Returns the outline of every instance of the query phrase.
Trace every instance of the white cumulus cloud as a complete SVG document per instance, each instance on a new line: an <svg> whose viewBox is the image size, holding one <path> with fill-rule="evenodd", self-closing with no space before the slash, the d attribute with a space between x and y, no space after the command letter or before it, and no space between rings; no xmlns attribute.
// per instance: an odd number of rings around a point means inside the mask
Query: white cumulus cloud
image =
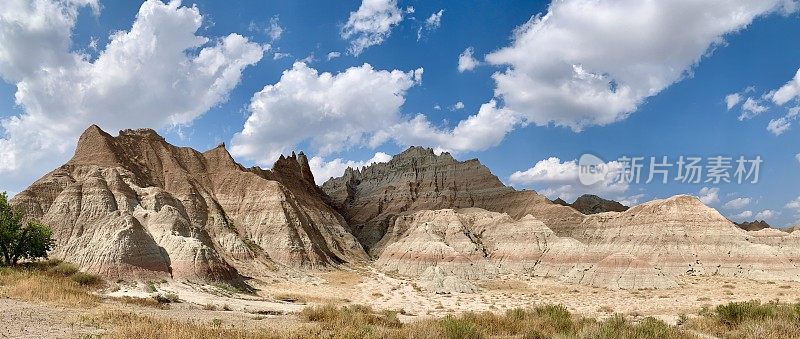
<svg viewBox="0 0 800 339"><path fill-rule="evenodd" d="M467 47L465 51L460 54L458 60L458 68L459 72L471 71L479 65L481 64L480 61L476 60L473 55L474 55L474 47Z"/></svg>
<svg viewBox="0 0 800 339"><path fill-rule="evenodd" d="M792 100L800 96L800 69L798 69L793 78L777 90L772 94L771 98L774 103L778 105L783 105Z"/></svg>
<svg viewBox="0 0 800 339"><path fill-rule="evenodd" d="M280 39L284 31L283 27L281 27L279 22L279 18L276 14L276 16L273 16L270 20L269 26L266 31L266 32L270 37L272 41L276 41L276 40Z"/></svg>
<svg viewBox="0 0 800 339"><path fill-rule="evenodd" d="M776 211L767 209L761 211L756 214L755 219L758 220L768 220L773 218L779 215L781 213Z"/></svg>
<svg viewBox="0 0 800 339"><path fill-rule="evenodd" d="M499 145L507 134L523 122L519 116L513 111L497 107L497 102L493 100L488 103L483 104L476 115L472 115L461 121L452 129L436 126L423 114L419 114L410 120L389 127L377 133L373 141L373 145L389 139L393 139L400 145L430 145L439 149L457 152L466 151L484 150Z"/></svg>
<svg viewBox="0 0 800 339"><path fill-rule="evenodd" d="M0 78L16 87L16 103L24 110L22 114L2 119L3 137L0 141L0 172L12 177L41 175L43 170L63 162L74 147L78 135L93 122L108 130L141 127L161 128L188 124L214 106L226 100L229 92L238 84L245 68L260 61L269 46L257 44L236 33L213 39L196 34L204 20L197 7L182 7L178 0L166 4L157 0L148 0L142 4L130 29L112 33L105 47L94 60L70 50L72 31L76 24L80 6L91 6L96 12L100 9L96 1L44 1L9 0L0 2ZM30 181L19 179L15 183Z"/></svg>
<svg viewBox="0 0 800 339"><path fill-rule="evenodd" d="M749 205L750 204L752 199L748 197L744 197L742 198L736 198L729 201L724 204L723 207L727 209L732 209L736 210L741 209Z"/></svg>
<svg viewBox="0 0 800 339"><path fill-rule="evenodd" d="M738 93L733 93L726 96L725 99L727 110L730 110L740 103L742 99L741 95Z"/></svg>
<svg viewBox="0 0 800 339"><path fill-rule="evenodd" d="M732 216L732 218L738 220L742 220L750 218L753 216L753 212L749 210L744 210L746 211L742 211L742 212Z"/></svg>
<svg viewBox="0 0 800 339"><path fill-rule="evenodd" d="M514 172L509 179L512 184L533 187L550 199L561 198L570 202L582 194L593 194L610 199L621 200L635 204L644 196L639 194L628 198L624 194L629 188L629 183L622 181L614 180L614 171L621 169L623 165L614 161L605 163L609 171L604 180L588 186L581 183L578 176L579 168L576 160L562 162L557 156L540 161L527 170Z"/></svg>
<svg viewBox="0 0 800 339"><path fill-rule="evenodd" d="M797 197L797 198L789 202L784 207L790 210L794 213L795 217L800 218L800 197Z"/></svg>
<svg viewBox="0 0 800 339"><path fill-rule="evenodd" d="M719 202L719 188L713 187L704 187L698 192L698 197L704 204L709 205Z"/></svg>
<svg viewBox="0 0 800 339"><path fill-rule="evenodd" d="M255 161L261 165L270 166L279 155L288 152L299 143L308 140L320 156L325 156L350 147L363 144L377 131L388 125L400 122L400 107L404 104L406 91L421 82L422 69L405 72L397 70L390 71L374 69L370 64L349 68L339 74L321 73L301 62L296 62L291 69L284 71L278 83L265 86L263 90L253 95L248 110L250 114L242 130L233 137L231 150L233 154Z"/></svg>
<svg viewBox="0 0 800 339"><path fill-rule="evenodd" d="M341 37L346 40L350 40L349 52L356 56L362 53L368 47L381 44L386 39L390 36L392 28L398 25L403 19L403 13L397 6L397 0L363 0L357 11L350 13L348 20L341 30Z"/></svg>
<svg viewBox="0 0 800 339"><path fill-rule="evenodd" d="M504 101L507 108L524 114L529 121L539 125L551 124L568 127L576 131L595 125L605 125L625 119L647 98L655 95L690 74L694 66L717 47L723 45L725 36L748 26L755 18L777 12L785 13L796 9L794 1L776 0L641 1L637 0L564 0L551 2L546 15L537 15L515 30L512 44L486 56L486 61L495 65L504 65L508 68L493 75L497 85L495 94Z"/></svg>

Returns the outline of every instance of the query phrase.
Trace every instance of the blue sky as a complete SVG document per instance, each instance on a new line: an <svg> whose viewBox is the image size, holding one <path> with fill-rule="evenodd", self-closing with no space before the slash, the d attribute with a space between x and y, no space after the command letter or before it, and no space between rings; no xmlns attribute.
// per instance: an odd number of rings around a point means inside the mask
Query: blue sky
<svg viewBox="0 0 800 339"><path fill-rule="evenodd" d="M585 192L634 203L685 193L696 195L737 222L762 217L778 227L800 223L800 149L792 108L799 104L791 83L800 64L800 20L794 1L709 1L685 6L670 2L564 0L552 5L547 1L250 1L234 2L202 1L178 3L80 0L47 6L18 0L0 4L0 32L12 37L0 42L0 116L5 134L0 145L0 187L14 193L70 157L79 132L93 122L114 134L121 128L152 127L172 143L204 150L224 141L242 164L268 167L277 153L304 150L311 156L318 176L335 175L348 165L363 165L369 159L381 161L413 144L450 151L459 159L478 158L504 182L570 200ZM611 162L621 156L699 156L762 157L759 184L618 184L580 185L570 163L586 152ZM476 67L459 70L459 57L470 47ZM36 14L49 19L44 28L31 25ZM729 110L725 97L737 93L740 99ZM227 72L202 73L212 65ZM371 41L357 49L359 36ZM109 47L115 39L123 48Z"/></svg>

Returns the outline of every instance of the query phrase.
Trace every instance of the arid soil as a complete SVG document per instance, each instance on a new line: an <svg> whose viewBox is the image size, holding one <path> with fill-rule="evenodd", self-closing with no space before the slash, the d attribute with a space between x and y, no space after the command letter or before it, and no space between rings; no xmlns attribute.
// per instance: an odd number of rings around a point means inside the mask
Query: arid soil
<svg viewBox="0 0 800 339"><path fill-rule="evenodd" d="M370 305L377 310L400 310L400 321L410 322L469 311L502 313L509 309L561 303L574 313L590 317L603 318L619 313L635 319L651 315L673 325L681 315L693 316L703 307L735 301L753 300L795 302L800 301L800 282L756 282L748 279L713 277L679 277L679 288L663 290L612 291L607 289L562 283L552 278L531 278L508 276L478 282L479 291L475 293L438 294L421 290L413 281L387 275L366 267L347 270L324 272L309 272L306 276L274 282L274 278L254 279L249 282L259 289L255 294L235 293L220 287L176 282L150 283L158 291L153 293L148 284L119 285L101 293L103 300L97 307L85 308L53 305L0 297L0 307L3 311L0 338L67 338L101 336L112 331L113 327L92 320L105 312L116 310L166 319L268 331L277 331L304 325L295 314L307 306L329 304L341 305L352 304ZM124 303L118 298L125 295L146 298L156 293L176 293L182 302L172 304L166 309Z"/></svg>

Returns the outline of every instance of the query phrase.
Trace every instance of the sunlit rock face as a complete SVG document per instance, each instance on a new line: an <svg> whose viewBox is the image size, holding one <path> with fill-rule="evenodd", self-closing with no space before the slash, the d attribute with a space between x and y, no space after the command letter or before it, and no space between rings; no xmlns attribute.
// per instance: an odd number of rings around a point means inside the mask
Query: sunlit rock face
<svg viewBox="0 0 800 339"><path fill-rule="evenodd" d="M306 157L302 154L279 158L271 170L246 169L234 161L223 145L203 153L170 145L152 129L124 130L115 138L93 125L81 135L74 157L69 162L49 173L12 199L12 204L26 209L29 217L38 219L53 228L57 244L51 256L78 264L84 270L112 278L137 278L170 277L185 279L224 280L238 279L240 274L255 275L282 267L305 268L324 268L347 262L361 262L367 258L359 243L347 231L344 219L327 204L325 194L315 185Z"/></svg>

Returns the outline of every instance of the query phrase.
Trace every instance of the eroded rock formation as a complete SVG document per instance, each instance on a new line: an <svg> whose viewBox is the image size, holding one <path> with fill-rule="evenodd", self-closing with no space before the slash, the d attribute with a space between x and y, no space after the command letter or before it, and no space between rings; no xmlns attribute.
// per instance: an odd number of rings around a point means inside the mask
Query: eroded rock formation
<svg viewBox="0 0 800 339"><path fill-rule="evenodd" d="M644 263L668 276L689 275L707 275L734 276L762 280L800 280L800 272L794 262L793 258L776 246L769 246L737 227L714 209L706 206L695 197L682 195L660 200L655 200L634 207L624 212L608 212L588 216L579 229L574 229L570 236L587 244L587 252L580 261L585 271L590 271L607 259L620 253L633 256L635 267L642 268Z"/></svg>
<svg viewBox="0 0 800 339"><path fill-rule="evenodd" d="M507 214L516 219L532 214L549 225L563 225L566 229L583 221L583 215L571 208L555 204L533 191L518 191L506 186L476 159L459 162L446 152L437 156L431 148L411 147L388 162L375 164L359 169L348 169L342 177L329 179L321 188L332 198L334 204L348 221L352 231L370 253L374 255L372 250L385 234L397 216L424 210L453 209L476 207Z"/></svg>
<svg viewBox="0 0 800 339"><path fill-rule="evenodd" d="M457 210L448 209L419 212L398 217L390 228L388 233L375 248L379 256L374 265L383 271L419 278L424 281L434 279L437 293L443 290L467 288L464 281L492 278L502 273L516 273L540 276L560 276L571 269L586 247L578 241L559 238L541 222L529 216L516 221L503 213L491 212L476 208Z"/></svg>
<svg viewBox="0 0 800 339"><path fill-rule="evenodd" d="M598 196L589 194L585 194L577 198L570 206L582 213L587 215L608 212L621 212L626 211L629 207L623 205L617 201L604 199Z"/></svg>
<svg viewBox="0 0 800 339"><path fill-rule="evenodd" d="M751 222L747 222L735 223L738 227L744 230L749 231L758 231L764 229L771 228L771 227L766 221L762 220L756 220Z"/></svg>
<svg viewBox="0 0 800 339"><path fill-rule="evenodd" d="M680 196L649 202L629 209L621 204L591 196L580 197L573 206L557 200L553 202L532 191L517 191L504 185L476 160L460 162L445 152L438 156L430 149L412 147L387 163L348 170L344 177L330 180L322 186L337 207L351 223L352 230L370 251L380 269L410 276L420 276L431 267L437 267L434 277L453 276L462 279L490 277L503 271L541 276L558 277L564 281L616 289L665 288L677 286L675 277L682 275L716 275L778 280L800 280L800 273L793 260L800 255L800 243L787 233L763 235L749 234L694 197ZM541 247L542 239L555 247Z"/></svg>
<svg viewBox="0 0 800 339"><path fill-rule="evenodd" d="M279 158L271 170L247 169L236 163L222 145L202 154L192 149L172 146L151 129L124 130L115 138L93 125L81 135L74 157L68 163L49 173L13 198L11 203L26 209L29 217L39 219L54 229L57 245L51 256L75 263L86 270L114 278L172 277L190 279L229 280L281 267L315 268L366 260L366 255L354 237L347 232L345 220L327 203L325 194L315 185L306 157L302 154Z"/></svg>

